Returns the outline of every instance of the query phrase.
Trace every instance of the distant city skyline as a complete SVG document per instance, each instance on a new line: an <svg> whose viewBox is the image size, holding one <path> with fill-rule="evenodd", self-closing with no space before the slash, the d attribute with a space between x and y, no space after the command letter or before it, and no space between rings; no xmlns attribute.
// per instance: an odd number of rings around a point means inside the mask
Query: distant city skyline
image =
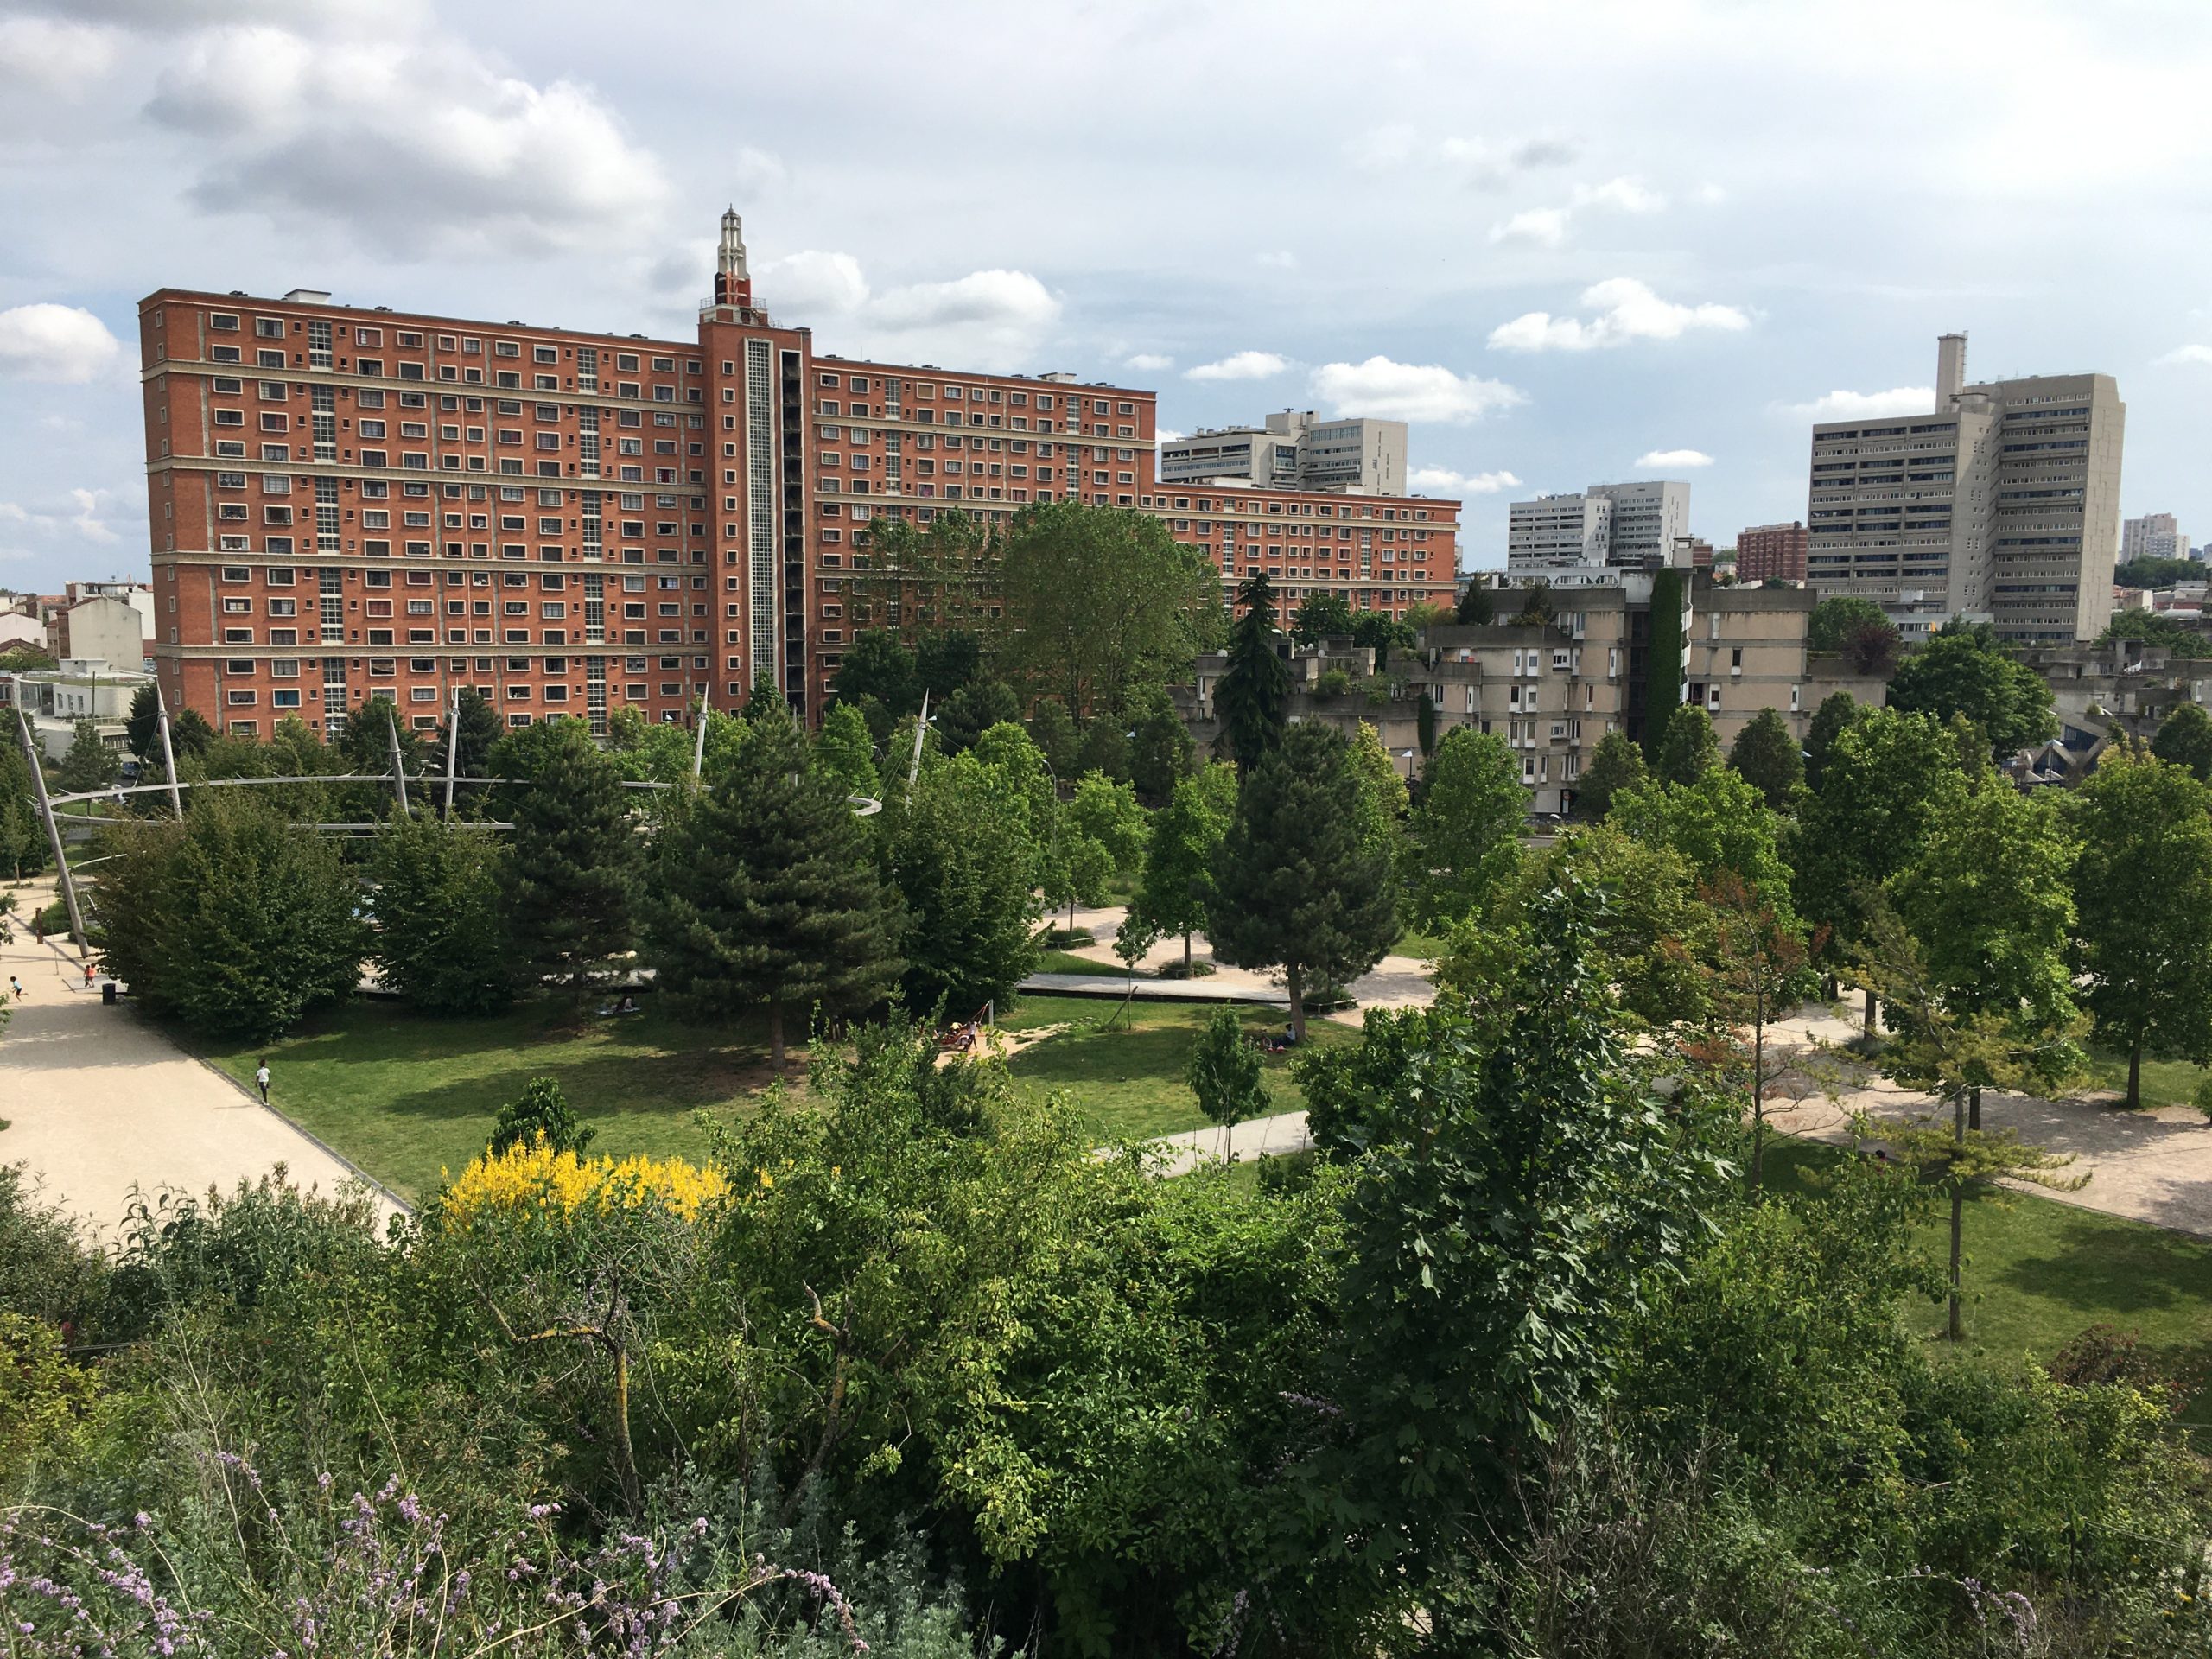
<svg viewBox="0 0 2212 1659"><path fill-rule="evenodd" d="M1508 502L1608 480L1693 480L1695 533L1725 547L1740 526L1802 519L1813 422L1931 409L1924 340L1970 330L1980 375L2110 373L2130 410L2121 511L2212 524L2212 486L2195 451L2212 374L2212 296L2190 255L2210 147L2190 96L2212 56L2212 15L2183 3L2093 13L2055 5L1466 9L1014 10L982 3L639 16L609 32L602 10L556 1L524 14L480 0L336 0L309 10L264 0L0 0L0 586L54 590L67 578L148 574L135 304L162 283L331 290L340 299L592 328L688 329L711 271L713 217L732 200L747 214L760 301L846 349L885 359L1052 372L1156 388L1163 431L1231 425L1283 407L1408 423L1411 489L1464 498L1463 563L1503 565ZM1327 88L1327 124L1301 127L1291 167L1274 143L1283 86ZM2146 219L2180 239L2182 257L2146 263L2135 253ZM2100 114L2056 137L2037 127L2060 96ZM1976 96L1953 95L1958 63L1973 63Z"/></svg>

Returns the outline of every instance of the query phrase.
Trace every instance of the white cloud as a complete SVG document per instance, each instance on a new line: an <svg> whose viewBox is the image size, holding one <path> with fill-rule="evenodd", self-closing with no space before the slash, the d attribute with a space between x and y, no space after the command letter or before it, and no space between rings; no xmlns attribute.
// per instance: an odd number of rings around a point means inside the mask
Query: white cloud
<svg viewBox="0 0 2212 1659"><path fill-rule="evenodd" d="M1528 313L1493 328L1488 341L1493 349L1529 352L1554 349L1576 351L1618 346L1634 340L1673 340L1692 331L1737 332L1749 327L1751 318L1738 308L1715 303L1682 304L1662 299L1646 284L1634 278L1616 277L1592 285L1580 296L1580 303L1599 312L1589 321L1540 311Z"/></svg>
<svg viewBox="0 0 2212 1659"><path fill-rule="evenodd" d="M1526 209L1492 226L1488 236L1492 245L1512 241L1523 241L1547 247L1558 247L1564 240L1570 213L1565 208Z"/></svg>
<svg viewBox="0 0 2212 1659"><path fill-rule="evenodd" d="M1197 365L1185 372L1185 378L1198 381L1238 381L1266 378L1282 373L1290 366L1288 359L1276 353L1247 349L1213 362Z"/></svg>
<svg viewBox="0 0 2212 1659"><path fill-rule="evenodd" d="M1033 275L1004 269L977 271L950 281L913 284L873 291L857 259L847 253L810 250L768 262L755 272L754 293L774 313L834 319L852 335L855 352L893 349L945 361L969 360L988 371L1020 367L1033 356L1060 315L1060 303Z"/></svg>
<svg viewBox="0 0 2212 1659"><path fill-rule="evenodd" d="M1186 435L1182 430L1160 427L1155 430L1155 443L1167 443L1176 442Z"/></svg>
<svg viewBox="0 0 2212 1659"><path fill-rule="evenodd" d="M1526 401L1522 392L1500 381L1461 375L1442 365L1402 364L1377 354L1357 365L1341 362L1325 365L1313 372L1311 391L1338 415L1462 423Z"/></svg>
<svg viewBox="0 0 2212 1659"><path fill-rule="evenodd" d="M1714 457L1690 448L1647 451L1633 462L1636 468L1669 470L1698 468L1713 466Z"/></svg>
<svg viewBox="0 0 2212 1659"><path fill-rule="evenodd" d="M1928 413L1935 408L1934 388L1905 386L1870 393L1838 389L1810 401L1785 406L1791 415L1814 421L1843 420Z"/></svg>
<svg viewBox="0 0 2212 1659"><path fill-rule="evenodd" d="M115 543L122 538L100 514L102 501L117 493L107 489L71 488L63 493L67 500L27 507L16 502L0 501L0 524L16 525L41 537L70 536L102 543Z"/></svg>
<svg viewBox="0 0 2212 1659"><path fill-rule="evenodd" d="M2158 365L2173 365L2192 363L2212 364L2212 346L2193 343L2181 346L2155 359Z"/></svg>
<svg viewBox="0 0 2212 1659"><path fill-rule="evenodd" d="M1665 196L1644 186L1638 179L1623 176L1597 185L1578 187L1573 196L1576 207L1605 207L1635 214L1649 214L1662 210L1665 205Z"/></svg>
<svg viewBox="0 0 2212 1659"><path fill-rule="evenodd" d="M1145 372L1160 372L1173 368L1174 360L1173 357L1159 353L1141 352L1128 355L1122 360L1126 367Z"/></svg>
<svg viewBox="0 0 2212 1659"><path fill-rule="evenodd" d="M1578 186L1568 206L1525 209L1491 226L1488 238L1493 245L1511 241L1522 241L1545 247L1557 247L1565 241L1572 219L1580 211L1590 208L1606 208L1639 215L1655 213L1665 207L1665 197L1635 179L1623 176L1598 184Z"/></svg>
<svg viewBox="0 0 2212 1659"><path fill-rule="evenodd" d="M1727 200L1727 193L1724 188L1717 183L1708 181L1700 186L1694 193L1694 200L1701 205L1718 205Z"/></svg>
<svg viewBox="0 0 2212 1659"><path fill-rule="evenodd" d="M512 256L517 251L597 248L653 227L669 192L658 160L632 141L593 88L567 79L539 86L503 72L461 40L425 33L315 41L288 28L257 24L211 29L186 41L147 108L154 121L188 136L188 151L207 158L190 196L207 211L261 213L288 230L302 217L330 219L395 251Z"/></svg>
<svg viewBox="0 0 2212 1659"><path fill-rule="evenodd" d="M76 384L89 382L116 360L121 350L120 341L87 309L39 302L0 311L0 378Z"/></svg>
<svg viewBox="0 0 2212 1659"><path fill-rule="evenodd" d="M72 92L105 73L114 61L117 37L113 30L68 21L21 16L0 19L0 84L36 86Z"/></svg>
<svg viewBox="0 0 2212 1659"><path fill-rule="evenodd" d="M1510 471L1499 470L1469 474L1437 467L1414 468L1408 480L1411 489L1419 493L1465 496L1491 494L1521 486L1522 480Z"/></svg>
<svg viewBox="0 0 2212 1659"><path fill-rule="evenodd" d="M1297 268L1299 263L1298 257L1287 249L1261 252L1256 257L1256 263L1264 267L1287 270Z"/></svg>

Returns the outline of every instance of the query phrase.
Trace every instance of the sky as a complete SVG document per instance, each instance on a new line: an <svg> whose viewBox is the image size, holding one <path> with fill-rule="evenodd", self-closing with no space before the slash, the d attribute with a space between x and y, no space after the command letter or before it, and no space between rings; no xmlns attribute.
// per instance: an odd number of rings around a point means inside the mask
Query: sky
<svg viewBox="0 0 2212 1659"><path fill-rule="evenodd" d="M1163 430L1252 422L1282 408L1408 419L1415 488L1464 498L1463 567L1503 565L1508 500L1632 477L1688 479L1695 532L1726 546L1742 525L1803 518L1810 421L1927 408L1938 333L1969 333L1968 378L2097 370L2115 374L2128 410L2123 512L2173 511L2195 539L2212 541L2202 401L2212 387L2212 5L1959 0L1605 0L1213 3L665 0L621 9L548 0L0 0L0 588L35 588L149 570L135 306L154 289L328 289L347 303L686 338L708 288L720 212L743 213L759 301L830 352L985 370L1058 371L1157 389Z"/></svg>

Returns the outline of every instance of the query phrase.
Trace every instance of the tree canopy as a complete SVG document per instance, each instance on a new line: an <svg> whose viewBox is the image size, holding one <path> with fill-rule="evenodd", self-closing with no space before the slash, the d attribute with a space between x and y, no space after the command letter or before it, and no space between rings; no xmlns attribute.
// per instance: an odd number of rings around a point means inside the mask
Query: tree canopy
<svg viewBox="0 0 2212 1659"><path fill-rule="evenodd" d="M1212 645L1219 632L1219 578L1211 564L1198 550L1176 542L1168 525L1150 513L1064 501L1027 506L1014 514L1006 537L1002 578L1009 633L1002 653L1009 675L1024 679L1033 693L1058 695L1074 715L1120 714L1139 690L1182 677L1198 652Z"/></svg>
<svg viewBox="0 0 2212 1659"><path fill-rule="evenodd" d="M1228 751L1241 776L1248 774L1262 755L1281 744L1291 687L1289 670L1278 652L1273 586L1263 571L1254 571L1239 587L1237 599L1243 612L1231 627L1224 670L1213 688L1213 705Z"/></svg>
<svg viewBox="0 0 2212 1659"><path fill-rule="evenodd" d="M2053 693L2044 679L2001 646L1989 626L1952 624L1939 631L1899 666L1890 683L1889 705L1904 713L1930 713L1943 721L1961 714L1979 728L1988 745L1998 753L2009 755L2057 734Z"/></svg>
<svg viewBox="0 0 2212 1659"><path fill-rule="evenodd" d="M1770 809L1786 810L1796 789L1804 779L1804 754L1783 716L1772 708L1765 708L1739 732L1729 753L1729 765L1758 789Z"/></svg>

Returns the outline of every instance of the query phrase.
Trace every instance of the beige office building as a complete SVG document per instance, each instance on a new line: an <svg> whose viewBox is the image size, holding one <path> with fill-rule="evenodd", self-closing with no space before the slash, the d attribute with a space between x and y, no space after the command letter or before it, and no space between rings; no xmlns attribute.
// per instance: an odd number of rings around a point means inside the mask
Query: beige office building
<svg viewBox="0 0 2212 1659"><path fill-rule="evenodd" d="M1921 639L1954 616L1993 621L2002 639L2031 645L2094 638L2108 621L2120 524L2120 487L2126 410L2111 375L2037 376L1967 385L1963 334L1940 339L1936 407L1929 415L1818 423L1813 428L1809 479L1808 581L1820 594L1858 594L1879 603L1909 639Z"/></svg>

